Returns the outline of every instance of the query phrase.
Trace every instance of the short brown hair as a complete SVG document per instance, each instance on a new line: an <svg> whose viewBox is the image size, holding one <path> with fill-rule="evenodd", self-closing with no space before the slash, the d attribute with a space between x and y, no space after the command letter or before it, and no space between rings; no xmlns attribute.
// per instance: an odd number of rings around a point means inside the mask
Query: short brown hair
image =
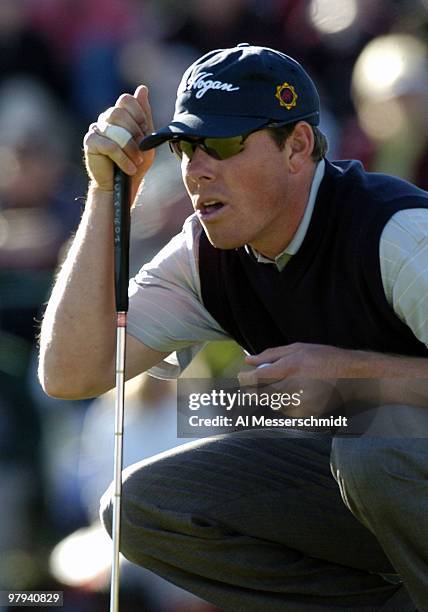
<svg viewBox="0 0 428 612"><path fill-rule="evenodd" d="M325 135L315 126L311 126L314 136L314 147L310 157L314 161L319 161L326 156L328 148L328 141ZM291 123L280 127L271 127L267 128L273 139L281 150L284 146L286 141L294 130L296 123Z"/></svg>

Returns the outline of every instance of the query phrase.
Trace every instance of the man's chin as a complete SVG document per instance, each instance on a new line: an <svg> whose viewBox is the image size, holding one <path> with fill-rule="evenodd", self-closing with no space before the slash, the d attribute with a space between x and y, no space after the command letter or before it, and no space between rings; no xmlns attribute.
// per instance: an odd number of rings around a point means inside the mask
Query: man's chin
<svg viewBox="0 0 428 612"><path fill-rule="evenodd" d="M205 233L211 245L218 249L227 250L235 249L244 246L245 242L234 239L230 237L219 236L212 232L207 231L206 227L204 229Z"/></svg>

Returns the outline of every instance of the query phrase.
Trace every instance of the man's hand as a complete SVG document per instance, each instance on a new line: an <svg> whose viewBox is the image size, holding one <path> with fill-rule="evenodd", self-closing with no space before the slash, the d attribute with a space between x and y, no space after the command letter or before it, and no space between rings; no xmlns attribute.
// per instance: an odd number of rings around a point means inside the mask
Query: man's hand
<svg viewBox="0 0 428 612"><path fill-rule="evenodd" d="M428 379L428 359L426 358L387 354L361 350L345 349L324 345L305 343L294 343L292 344L268 349L256 355L246 357L245 362L254 369L243 372L239 375L240 381L243 385L256 384L260 380L266 379L279 380L292 377L303 377L317 379L413 379ZM262 364L266 364L264 368L257 369Z"/></svg>
<svg viewBox="0 0 428 612"><path fill-rule="evenodd" d="M240 383L244 385L254 385L266 380L277 381L289 378L333 379L340 378L351 378L354 365L353 354L357 352L324 345L299 343L295 343L286 346L282 346L268 349L257 355L245 357L245 362L254 368L250 370L241 372L239 376ZM258 367L263 364L263 368Z"/></svg>
<svg viewBox="0 0 428 612"><path fill-rule="evenodd" d="M283 391L291 389L295 391L300 381L302 389L307 388L309 392L305 395L312 400L306 403L317 414L338 404L338 400L346 402L356 400L360 400L378 405L385 404L398 404L428 407L428 359L424 358L385 354L367 351L344 349L323 345L304 343L296 343L268 349L256 355L246 357L245 361L252 369L241 372L238 376L241 386L257 386L268 384Z"/></svg>
<svg viewBox="0 0 428 612"><path fill-rule="evenodd" d="M348 351L329 346L310 344L297 343L289 345L268 349L257 355L246 357L245 362L255 368L240 373L238 377L241 385L258 387L260 391L271 393L287 393L291 395L297 392L301 394L302 400L298 406L291 406L280 411L288 416L297 417L321 415L341 407L343 399L337 388L337 379L342 376L346 376L344 368L345 356Z"/></svg>
<svg viewBox="0 0 428 612"><path fill-rule="evenodd" d="M153 130L153 122L148 97L148 88L142 84L136 90L134 95L128 94L122 94L114 105L99 116L97 122L91 125L84 139L84 147L86 167L94 187L102 191L113 191L113 162L128 175L132 177L131 184L131 202L133 202L139 186L141 182L154 160L155 153L154 149L144 152L140 151L138 146L143 136L150 134ZM108 126L118 126L129 133L129 139L122 148L115 140L108 136Z"/></svg>

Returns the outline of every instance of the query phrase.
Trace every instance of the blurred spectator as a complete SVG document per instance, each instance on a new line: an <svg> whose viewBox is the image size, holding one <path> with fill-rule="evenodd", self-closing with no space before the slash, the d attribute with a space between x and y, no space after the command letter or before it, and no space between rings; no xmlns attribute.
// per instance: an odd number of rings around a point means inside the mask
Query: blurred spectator
<svg viewBox="0 0 428 612"><path fill-rule="evenodd" d="M183 4L181 11L182 22L176 24L176 29L171 31L165 38L170 42L179 42L184 45L191 45L196 55L214 49L232 46L240 42L247 42L279 48L281 47L281 22L276 19L277 15L275 3L271 2L261 3L256 3L249 0L218 0L214 3L210 0L189 0ZM170 3L164 2L165 10L169 11Z"/></svg>
<svg viewBox="0 0 428 612"><path fill-rule="evenodd" d="M33 27L42 32L51 41L60 57L69 61L71 56L78 51L81 46L100 39L109 39L118 43L127 39L134 30L141 30L141 20L145 10L145 2L140 0L26 0L29 7Z"/></svg>
<svg viewBox="0 0 428 612"><path fill-rule="evenodd" d="M1 0L0 5L0 84L7 80L18 76L35 78L48 89L51 95L55 95L63 104L67 103L69 94L67 76L63 63L46 38L41 32L34 29L31 24L29 8L30 0Z"/></svg>
<svg viewBox="0 0 428 612"><path fill-rule="evenodd" d="M361 128L373 144L374 148L370 166L375 170L389 172L414 182L427 190L428 180L426 170L428 163L428 122L426 110L428 102L428 46L416 37L408 34L392 34L375 38L362 51L355 65L353 73L353 93Z"/></svg>
<svg viewBox="0 0 428 612"><path fill-rule="evenodd" d="M70 80L69 102L80 120L83 130L89 122L96 119L99 113L113 103L125 86L118 68L118 54L123 42L129 38L135 30L141 31L143 16L143 3L136 0L28 0L31 4L32 23L49 39L56 52L66 66Z"/></svg>
<svg viewBox="0 0 428 612"><path fill-rule="evenodd" d="M3 83L0 87L0 203L3 227L0 258L2 268L24 268L28 267L51 270L56 266L58 250L78 221L80 214L79 205L73 203L73 190L77 188L83 189L83 183L79 177L80 169L76 170L67 160L74 142L71 138L70 126L66 116L39 82L30 79L16 78Z"/></svg>
<svg viewBox="0 0 428 612"><path fill-rule="evenodd" d="M150 90L151 103L155 125L159 125L168 122L175 99L175 93L180 82L181 76L188 64L192 62L194 58L192 50L182 45L149 39L145 37L138 36L128 41L121 49L119 59L120 74L127 84L127 88L133 91L138 84L143 83L147 84Z"/></svg>
<svg viewBox="0 0 428 612"><path fill-rule="evenodd" d="M40 527L43 481L40 462L40 421L27 384L31 354L35 346L36 319L49 290L58 255L58 251L79 217L79 207L72 202L65 184L71 179L66 161L68 138L64 123L52 97L40 83L25 78L16 78L3 82L0 88L0 400L0 487L3 503L3 517L0 527L0 557L7 567L0 574L3 587L26 588L27 577L18 571L11 559L18 559L40 542Z"/></svg>

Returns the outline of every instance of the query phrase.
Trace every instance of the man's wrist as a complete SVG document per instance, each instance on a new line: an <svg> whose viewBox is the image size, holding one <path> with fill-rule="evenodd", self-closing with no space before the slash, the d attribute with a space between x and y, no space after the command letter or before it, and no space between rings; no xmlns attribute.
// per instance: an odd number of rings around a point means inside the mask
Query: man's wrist
<svg viewBox="0 0 428 612"><path fill-rule="evenodd" d="M347 368L349 378L369 378L376 379L387 378L391 379L396 378L428 378L428 359L421 357L417 357L402 355L378 353L373 351L353 350L345 351L348 352L347 364Z"/></svg>
<svg viewBox="0 0 428 612"><path fill-rule="evenodd" d="M351 378L359 378L363 379L368 378L377 378L383 375L386 375L385 371L388 369L388 364L384 363L388 360L388 356L369 351L357 350L353 350L350 357L349 368Z"/></svg>
<svg viewBox="0 0 428 612"><path fill-rule="evenodd" d="M107 190L100 188L98 184L92 181L88 185L85 207L85 212L100 210L113 211L113 190Z"/></svg>
<svg viewBox="0 0 428 612"><path fill-rule="evenodd" d="M100 185L93 180L92 179L89 183L88 189L88 193L93 195L100 194L100 195L105 194L110 197L113 195L113 188L110 189L101 187Z"/></svg>

